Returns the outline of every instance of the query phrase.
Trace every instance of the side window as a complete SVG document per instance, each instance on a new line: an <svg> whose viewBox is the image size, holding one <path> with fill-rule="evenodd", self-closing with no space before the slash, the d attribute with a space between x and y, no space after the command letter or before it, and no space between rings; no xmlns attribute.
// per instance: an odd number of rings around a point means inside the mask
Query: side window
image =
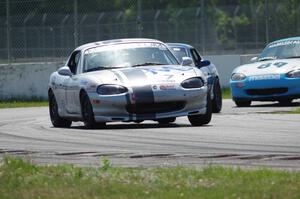
<svg viewBox="0 0 300 199"><path fill-rule="evenodd" d="M80 51L77 51L73 52L68 63L68 65L70 69L73 74L76 74L77 69L79 61L80 61L81 54Z"/></svg>
<svg viewBox="0 0 300 199"><path fill-rule="evenodd" d="M199 66L201 61L201 57L195 49L191 49L191 51L192 57L196 66Z"/></svg>

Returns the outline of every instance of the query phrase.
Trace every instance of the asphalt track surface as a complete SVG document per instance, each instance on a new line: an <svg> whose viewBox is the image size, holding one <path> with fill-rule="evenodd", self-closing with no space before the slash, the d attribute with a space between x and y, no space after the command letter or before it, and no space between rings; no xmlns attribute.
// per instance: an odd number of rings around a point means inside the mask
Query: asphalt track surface
<svg viewBox="0 0 300 199"><path fill-rule="evenodd" d="M156 122L146 121L140 124L130 123L111 123L104 129L85 130L81 122L73 123L71 129L53 128L50 122L47 107L37 108L26 108L0 109L0 157L6 154L22 156L36 163L47 164L70 163L83 166L101 166L101 158L105 157L110 160L113 165L129 167L175 166L179 165L197 167L205 166L211 164L232 165L246 167L258 167L262 166L294 170L300 170L300 114L285 114L272 112L283 112L294 109L300 106L300 101L295 101L292 107L281 107L276 103L255 103L251 108L237 108L231 100L224 100L222 113L214 114L210 124L202 127L192 127L186 117L177 118L174 124L159 126Z"/></svg>

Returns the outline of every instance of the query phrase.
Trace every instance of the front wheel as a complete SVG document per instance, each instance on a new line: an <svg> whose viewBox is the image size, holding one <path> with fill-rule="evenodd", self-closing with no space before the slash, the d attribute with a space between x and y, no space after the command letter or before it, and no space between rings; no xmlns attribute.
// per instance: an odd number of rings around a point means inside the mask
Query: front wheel
<svg viewBox="0 0 300 199"><path fill-rule="evenodd" d="M54 95L52 91L49 91L48 98L49 96L49 108L50 118L53 125L55 127L69 128L71 126L72 122L72 121L64 119L65 118L60 117L58 111L58 107L57 102Z"/></svg>
<svg viewBox="0 0 300 199"><path fill-rule="evenodd" d="M251 105L251 101L234 101L237 107L249 107Z"/></svg>
<svg viewBox="0 0 300 199"><path fill-rule="evenodd" d="M188 118L190 122L193 126L201 126L205 124L207 124L211 121L212 115L212 103L209 92L207 95L207 99L206 112L205 114L189 115Z"/></svg>
<svg viewBox="0 0 300 199"><path fill-rule="evenodd" d="M216 79L215 84L214 82L213 88L214 98L212 102L212 112L215 113L219 113L221 111L222 107L222 93L220 84L219 79Z"/></svg>
<svg viewBox="0 0 300 199"><path fill-rule="evenodd" d="M85 127L89 129L97 128L101 128L105 126L105 123L96 123L94 118L94 114L93 110L92 105L87 94L85 93L84 92L81 96L81 103L82 117Z"/></svg>

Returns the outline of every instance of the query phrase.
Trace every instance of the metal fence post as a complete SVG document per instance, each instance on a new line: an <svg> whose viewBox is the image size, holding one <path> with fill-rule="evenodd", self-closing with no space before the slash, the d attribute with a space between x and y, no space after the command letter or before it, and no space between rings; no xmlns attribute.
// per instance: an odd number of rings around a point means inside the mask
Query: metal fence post
<svg viewBox="0 0 300 199"><path fill-rule="evenodd" d="M7 22L6 20L7 25L6 23L7 27L6 29L7 35L7 57L8 61L7 59L9 66L11 62L11 43L10 39L11 41L10 37L11 37L10 33L11 29L10 20L10 7L9 0L6 0L6 18Z"/></svg>
<svg viewBox="0 0 300 199"><path fill-rule="evenodd" d="M26 25L27 21L29 21L32 16L30 15L32 14L28 14L25 18L23 22L23 36L24 48L23 50L25 51L24 55L26 59L28 54L27 38L27 32L26 28L27 30Z"/></svg>
<svg viewBox="0 0 300 199"><path fill-rule="evenodd" d="M266 39L266 44L270 43L269 42L269 4L268 0L265 0L265 23Z"/></svg>
<svg viewBox="0 0 300 199"><path fill-rule="evenodd" d="M160 10L157 10L154 18L154 29L155 39L158 39L158 30L157 21L159 17L160 13Z"/></svg>
<svg viewBox="0 0 300 199"><path fill-rule="evenodd" d="M138 33L138 37L142 37L142 31L143 29L142 25L142 21L141 14L142 4L141 0L138 0L137 3L137 25Z"/></svg>
<svg viewBox="0 0 300 199"><path fill-rule="evenodd" d="M97 19L97 40L101 40L103 38L101 37L100 36L100 31L101 33L100 26L100 22L104 16L105 14L106 13L101 12Z"/></svg>
<svg viewBox="0 0 300 199"><path fill-rule="evenodd" d="M202 53L205 54L206 47L205 43L206 45L205 40L206 40L205 33L205 13L204 15L205 7L204 0L201 0L201 21L200 19L201 23L201 33Z"/></svg>
<svg viewBox="0 0 300 199"><path fill-rule="evenodd" d="M74 15L74 34L73 32L74 36L74 47L76 48L78 45L78 1L76 0L74 0L74 11L73 9Z"/></svg>
<svg viewBox="0 0 300 199"><path fill-rule="evenodd" d="M60 53L61 53L60 55L61 59L63 54L64 56L64 52L66 45L64 45L64 41L65 41L63 32L64 34L64 31L63 30L65 22L68 20L69 16L69 14L67 14L63 19L60 24L60 44L61 48L60 46L61 50Z"/></svg>

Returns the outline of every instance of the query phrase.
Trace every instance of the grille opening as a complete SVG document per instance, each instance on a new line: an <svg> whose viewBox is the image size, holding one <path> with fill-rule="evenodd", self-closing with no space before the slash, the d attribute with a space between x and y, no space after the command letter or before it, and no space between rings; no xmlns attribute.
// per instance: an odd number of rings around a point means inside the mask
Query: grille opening
<svg viewBox="0 0 300 199"><path fill-rule="evenodd" d="M249 95L267 95L282 94L287 92L288 90L288 88L283 87L281 88L276 88L260 89L250 89L246 90L246 93Z"/></svg>
<svg viewBox="0 0 300 199"><path fill-rule="evenodd" d="M126 109L128 113L135 114L145 114L162 113L176 111L183 109L185 105L185 102L183 101L176 101L172 102L165 102L151 103L147 103L131 104L126 106Z"/></svg>

